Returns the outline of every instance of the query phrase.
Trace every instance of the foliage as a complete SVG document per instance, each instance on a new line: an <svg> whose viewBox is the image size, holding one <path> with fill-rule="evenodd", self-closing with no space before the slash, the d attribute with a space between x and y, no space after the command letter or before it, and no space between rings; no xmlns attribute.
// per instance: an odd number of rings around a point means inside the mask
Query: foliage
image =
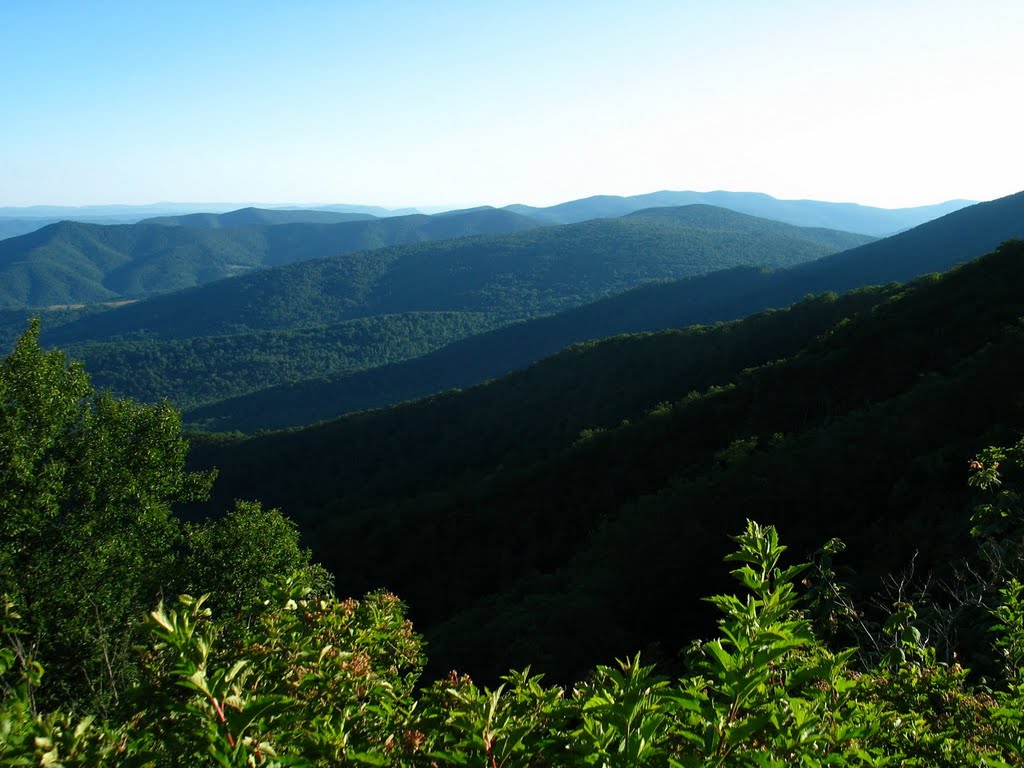
<svg viewBox="0 0 1024 768"><path fill-rule="evenodd" d="M478 333L413 359L359 371L336 371L324 378L283 385L186 411L185 422L213 430L246 432L305 425L351 412L383 407L458 387L468 387L504 375L505 380L476 393L494 422L488 432L494 437L506 428L505 412L509 389L515 388L524 413L537 413L541 408L568 412L576 429L619 423L622 419L594 411L621 411L620 399L629 398L629 415L636 415L659 398L675 397L684 387L700 388L731 373L790 353L840 319L882 301L886 289L860 290L838 299L834 294L804 299L786 310L771 310L731 323L698 324L743 314L729 299L736 291L742 295L769 278L756 269L739 269L680 283L659 283L557 314ZM746 306L751 312L765 308L761 303ZM660 331L651 335L636 332Z"/></svg>
<svg viewBox="0 0 1024 768"><path fill-rule="evenodd" d="M209 604L223 612L238 611L269 598L268 587L280 574L292 574L293 581L319 593L329 586L330 577L322 567L310 564L310 553L300 548L295 524L275 509L265 510L258 502L237 501L234 509L221 518L187 526L185 533L186 554L180 567L185 576L185 590L197 593L217 584L217 591L210 595Z"/></svg>
<svg viewBox="0 0 1024 768"><path fill-rule="evenodd" d="M6 642L0 660L8 684L0 708L0 764L167 766L338 766L342 765L471 766L733 767L832 766L1007 766L1020 764L1020 684L992 694L972 687L963 668L942 666L900 618L893 624L915 657L889 660L872 669L852 670L853 649L832 652L817 638L802 609L796 581L807 565L783 566L776 529L748 522L729 561L744 593L710 597L722 614L717 636L692 648L695 669L675 681L659 675L637 658L601 667L570 689L547 685L529 670L511 673L492 691L455 672L425 688L415 688L423 664L422 646L396 597L379 591L359 601L313 596L292 578L279 578L265 601L242 608L241 620L216 615L203 598L181 597L175 609L159 605L146 619L149 641L140 659L145 670L122 714L102 720L37 709L32 699L43 669L18 649L19 618L8 606L2 623ZM1020 643L1021 626L1003 626L1003 641ZM1001 609L1003 615L1021 611L1012 599Z"/></svg>
<svg viewBox="0 0 1024 768"><path fill-rule="evenodd" d="M309 553L299 547L296 527L275 510L264 511L258 504L242 503L220 519L182 526L171 512L172 504L206 498L215 473L185 470L186 443L178 414L169 404L141 405L94 390L79 364L69 364L62 353L40 350L38 324L34 323L0 364L0 589L18 609L21 655L44 663L48 672L47 698L70 706L117 707L139 668L132 649L142 638L136 618L163 594L189 589L212 593L211 603L227 610L264 598L263 580L294 571L305 586L322 590L329 582L323 569L311 565Z"/></svg>
<svg viewBox="0 0 1024 768"><path fill-rule="evenodd" d="M169 405L142 406L93 391L79 365L69 365L62 353L39 350L38 324L34 324L0 365L0 583L23 613L27 640L47 662L56 683L50 689L66 697L84 687L114 698L129 672L123 663L134 639L128 625L169 580L178 530L169 510L172 502L204 498L213 474L184 471L186 444L180 433L180 417Z"/></svg>
<svg viewBox="0 0 1024 768"><path fill-rule="evenodd" d="M335 765L344 760L359 762L362 755L387 754L397 748L410 714L407 710L422 661L419 640L404 617L403 605L393 596L382 592L358 601L309 597L293 579L281 583L264 605L247 607L246 632L223 643L224 624L213 620L204 600L181 597L177 611L159 607L148 617L154 643L147 657L147 677L135 693L140 710L134 719L141 725L131 737L131 746L157 762L232 765L262 764L302 756L312 764Z"/></svg>
<svg viewBox="0 0 1024 768"><path fill-rule="evenodd" d="M170 340L147 339L95 342L68 346L65 352L82 361L94 382L122 396L153 403L167 397L179 408L188 408L261 390L290 381L351 373L401 361L433 351L437 347L489 329L496 321L486 314L459 312L410 312L350 320L335 325L288 331L266 331Z"/></svg>

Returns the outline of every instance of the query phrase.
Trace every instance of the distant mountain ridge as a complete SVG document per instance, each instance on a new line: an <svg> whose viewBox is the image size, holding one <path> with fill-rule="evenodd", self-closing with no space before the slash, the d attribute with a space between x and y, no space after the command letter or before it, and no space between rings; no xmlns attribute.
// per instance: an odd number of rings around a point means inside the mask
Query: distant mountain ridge
<svg viewBox="0 0 1024 768"><path fill-rule="evenodd" d="M954 200L932 205L907 208L889 209L866 206L853 203L838 203L810 200L781 200L762 193L717 191L711 192L677 191L661 191L632 197L609 196L595 196L540 208L516 204L505 208L550 223L571 223L590 219L624 215L647 208L703 204L721 207L759 217L780 221L802 227L819 227L882 236L893 234L970 205L976 201Z"/></svg>
<svg viewBox="0 0 1024 768"><path fill-rule="evenodd" d="M296 223L313 223L330 224L379 218L367 213L296 209L269 209L253 207L248 207L224 213L213 213L203 212L172 216L164 216L145 219L138 223L208 228L226 228L257 225L272 225Z"/></svg>
<svg viewBox="0 0 1024 768"><path fill-rule="evenodd" d="M42 205L21 207L0 207L0 240L30 233L50 224L66 221L99 224L132 224L152 218L176 217L202 213L221 214L254 207L250 204L226 203L155 203L144 205L125 205L61 206ZM375 206L339 204L322 206L267 205L257 209L267 211L292 211L296 210L359 214L365 217L383 218L416 214L421 212L413 208L391 209Z"/></svg>
<svg viewBox="0 0 1024 768"><path fill-rule="evenodd" d="M304 205L287 204L259 205L252 203L239 203L161 202L149 204L115 204L74 206L40 205L17 207L0 207L0 218L57 218L61 220L82 221L87 217L111 218L134 217L136 222L146 218L182 215L197 213L224 213L255 206L264 210L316 210L366 214L378 217L415 214L421 212L413 208L391 209L379 206L348 204Z"/></svg>
<svg viewBox="0 0 1024 768"><path fill-rule="evenodd" d="M574 223L595 218L616 217L647 208L702 204L718 206L739 212L801 226L829 228L879 236L887 236L974 203L966 200L953 200L933 205L908 208L886 209L850 203L837 203L813 200L780 200L763 193L716 191L712 192L666 191L628 197L600 195L543 207L514 204L504 208L550 224ZM345 204L306 205L265 205L229 203L156 203L147 205L125 205L0 207L0 239L28 233L48 224L66 220L101 224L134 223L155 218L166 219L161 222L200 226L198 218L191 222L170 220L199 213L222 214L253 208L264 211L309 211L363 214L380 218L422 213L414 208L390 209L378 206ZM439 215L448 215L484 209L489 205L473 208L443 211Z"/></svg>

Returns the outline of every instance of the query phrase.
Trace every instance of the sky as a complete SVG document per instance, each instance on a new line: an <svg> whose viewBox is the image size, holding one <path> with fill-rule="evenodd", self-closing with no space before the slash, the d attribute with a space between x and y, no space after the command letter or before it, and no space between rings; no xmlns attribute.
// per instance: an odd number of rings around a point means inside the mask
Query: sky
<svg viewBox="0 0 1024 768"><path fill-rule="evenodd" d="M596 194L632 195L666 189L756 191L771 195L900 207L955 199L987 200L1024 190L1024 148L1021 140L1024 8L1023 0L633 0L607 3L600 0L304 0L276 1L0 0L0 206L138 204L169 201L370 204L388 206L546 205Z"/></svg>

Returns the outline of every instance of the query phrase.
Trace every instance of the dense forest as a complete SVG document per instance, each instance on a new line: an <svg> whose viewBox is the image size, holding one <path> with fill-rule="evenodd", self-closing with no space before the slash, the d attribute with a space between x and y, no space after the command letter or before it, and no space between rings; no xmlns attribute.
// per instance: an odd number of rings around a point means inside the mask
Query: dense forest
<svg viewBox="0 0 1024 768"><path fill-rule="evenodd" d="M355 411L385 406L458 387L465 388L529 365L574 343L638 331L654 331L740 318L770 308L783 308L805 296L911 279L923 274L940 271L987 252L1006 239L1024 236L1024 195L1020 194L967 208L891 238L789 268L777 269L737 268L686 279L654 283L552 315L513 324L458 341L419 357L362 371L340 370L308 380L276 386L185 411L186 422L206 429L251 431L304 425ZM690 207L689 214L718 215L714 208ZM673 215L673 209L649 211L643 215Z"/></svg>
<svg viewBox="0 0 1024 768"><path fill-rule="evenodd" d="M804 262L865 242L870 238L793 227L724 211L719 224L708 226L700 212L682 208L672 217L636 215L563 226L535 228L512 234L483 235L381 248L301 261L126 306L66 325L47 337L60 344L125 337L171 339L255 330L285 329L347 320L375 313L421 310L499 311L517 317L569 307L655 279L699 274L739 265L787 266ZM158 232L177 231L182 228L160 227ZM457 221L459 217L441 217L439 221ZM289 225L268 228L275 233ZM333 227L358 226L358 222Z"/></svg>
<svg viewBox="0 0 1024 768"><path fill-rule="evenodd" d="M317 556L350 592L386 586L410 601L415 619L446 664L456 657L472 672L488 672L527 662L547 671L571 671L659 638L693 635L707 618L699 603L666 616L651 605L715 590L710 563L698 556L679 560L656 548L685 538L714 562L722 553L722 520L756 516L778 523L795 543L805 547L831 535L844 536L866 579L902 567L916 547L922 564L948 562L962 540L963 477L949 463L1014 434L1020 401L1012 389L1020 316L1021 246L1018 242L942 276L913 284L809 301L788 310L716 327L613 340L579 348L487 385L387 410L355 415L314 428L242 439L196 438L195 467L217 466L222 474L214 492L224 500L249 496L287 509L310 535ZM448 545L496 552L500 560L472 559L455 572L433 554Z"/></svg>
<svg viewBox="0 0 1024 768"><path fill-rule="evenodd" d="M490 210L445 217L417 215L327 223L308 222L230 226L175 226L147 222L119 225L103 225L63 221L21 236L0 241L0 308L35 307L130 300L204 284L262 268L398 244L445 239L467 235L517 231L539 226L536 221L511 212Z"/></svg>
<svg viewBox="0 0 1024 768"><path fill-rule="evenodd" d="M288 382L347 375L418 357L461 339L517 321L584 304L652 280L699 274L742 263L770 267L796 264L866 242L871 238L827 230L798 228L707 206L656 209L617 219L532 229L512 234L461 237L311 259L79 317L44 318L44 342L61 347L83 361L97 383L134 398L153 402L166 396L179 408L195 408ZM443 222L432 229L454 233L490 219L516 216L504 211L480 210L429 217L401 217L369 222L397 227L409 218ZM323 230L322 225L280 225L259 230L282 240L281 232ZM233 229L197 230L203 234L234 233Z"/></svg>
<svg viewBox="0 0 1024 768"><path fill-rule="evenodd" d="M0 314L14 340L0 367L0 765L251 766L629 766L1024 765L1024 439L1024 401L1015 387L1024 336L1024 193L961 210L885 240L779 224L707 206L662 207L606 220L400 245L309 259L114 308L90 306L44 313L41 323L25 305ZM327 419L326 400L346 416L301 428L252 434L188 431L166 388L191 407L189 422L250 430ZM244 225L205 216L146 227L208 233L307 226L309 222ZM133 386L148 403L121 396Z"/></svg>
<svg viewBox="0 0 1024 768"><path fill-rule="evenodd" d="M378 314L331 324L278 331L257 331L157 341L140 339L91 342L66 346L67 352L86 362L96 384L147 402L156 402L167 396L180 408L197 407L236 395L264 391L282 382L351 374L419 357L457 341L487 331L502 321L488 313L467 311L414 311Z"/></svg>
<svg viewBox="0 0 1024 768"><path fill-rule="evenodd" d="M775 526L741 522L725 557L735 582L706 601L717 619L698 640L667 638L679 656L660 670L639 654L595 666L572 686L553 684L530 669L505 673L499 685L479 685L463 671L424 677L425 647L396 595L378 590L358 600L336 598L326 571L311 563L287 517L245 501L217 519L184 524L169 509L175 501L203 499L214 474L185 471L180 421L171 407L138 405L93 390L81 368L38 346L38 326L25 334L0 366L0 510L0 573L4 594L0 656L0 760L9 765L240 766L631 766L1020 765L1024 760L1021 723L1024 604L1019 576L1024 542L1024 510L1017 484L1024 465L1024 442L981 450L960 479L979 494L963 553L977 564L940 597L916 590L907 576L893 581L878 619L861 611L842 575L843 542L823 540L810 559L789 556ZM934 633L936 617L954 627L960 609L989 631L983 680L956 660L945 660L951 635ZM927 292L920 288L880 299L865 316L914 317L891 307ZM458 569L478 555L452 540L434 554ZM756 447L747 441L715 457L735 474ZM707 559L700 542L679 536L672 543L677 558ZM673 615L682 606L664 597L654 610ZM857 337L855 320L839 326L835 335ZM1024 258L1018 245L1000 255ZM607 606L617 618L630 606Z"/></svg>

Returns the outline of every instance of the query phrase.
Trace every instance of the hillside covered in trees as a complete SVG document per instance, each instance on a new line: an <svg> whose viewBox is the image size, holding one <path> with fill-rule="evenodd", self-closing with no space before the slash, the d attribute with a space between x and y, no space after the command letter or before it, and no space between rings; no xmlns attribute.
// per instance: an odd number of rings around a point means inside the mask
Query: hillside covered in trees
<svg viewBox="0 0 1024 768"><path fill-rule="evenodd" d="M843 250L848 234L792 228L709 207L659 208L614 220L355 253L272 269L113 310L74 309L48 332L71 349L106 353L109 366L166 372L137 382L157 396L171 370L198 400L249 378L260 383L297 347L300 367L351 365L366 397L405 370L410 396L449 360L496 352L475 371L521 356L514 371L477 385L300 429L254 435L183 433L181 415L170 403L140 404L97 389L80 364L40 347L40 327L33 323L0 364L0 686L0 763L56 765L747 766L1022 764L1020 675L1022 636L1024 405L1014 387L1024 336L1024 241L998 241L1021 230L1020 195L965 209L895 237ZM801 261L787 268L736 268L623 292L626 244L642 236L671 268L753 252ZM555 276L605 299L481 334L491 324L562 301ZM211 317L240 324L235 333L189 336L204 292ZM692 325L702 312L734 312L739 319ZM584 251L600 256L598 276L578 259ZM552 355L537 351L564 338L571 345ZM486 263L473 279L452 266ZM232 343L258 364L239 368ZM125 316L144 319L134 330L117 331ZM332 313L334 322L317 326L302 318ZM236 378L217 382L217 358ZM807 259L815 247L840 253Z"/></svg>
<svg viewBox="0 0 1024 768"><path fill-rule="evenodd" d="M991 442L1012 440L1020 415L1012 372L1020 341L1022 245L1015 243L939 278L924 278L910 285L809 300L790 309L720 326L613 340L578 348L488 385L390 409L359 414L313 428L246 438L198 440L194 466L220 468L215 498L254 497L289 510L311 541L317 557L349 592L384 586L404 596L439 659L489 674L523 662L551 672L578 672L589 664L667 638L687 638L705 626L707 611L692 596L714 591L722 521L740 524L745 516L771 520L800 548L837 534L848 540L850 556L867 581L903 567L917 549L921 568L955 560L966 533L963 465L967 457ZM456 571L434 553L449 547L492 552L495 557L470 559ZM699 553L680 560L670 554L682 539ZM669 614L653 608L667 600L679 608Z"/></svg>
<svg viewBox="0 0 1024 768"><path fill-rule="evenodd" d="M500 496L502 467L456 490L474 503L468 530L444 530L445 493L407 529L332 539L348 558L379 542L399 555L419 554L407 567L428 579L434 603L458 597L443 585L454 570L489 589L523 558L531 572L485 613L470 605L422 642L399 599L386 590L347 600L356 564L331 579L300 545L294 524L255 502L202 501L218 478L184 468L186 444L173 408L132 404L95 391L79 367L40 347L33 327L0 364L0 581L4 594L0 656L0 759L9 764L96 766L248 765L557 766L1020 765L1024 757L1021 735L1022 589L1024 441L965 452L968 444L1013 432L1023 414L1008 384L1024 309L1013 295L1024 264L1024 244L1010 242L982 260L911 285L815 298L738 323L606 342L567 352L586 355L609 343L639 362L663 344L703 351L704 362L674 375L686 383L731 376L732 382L657 407L607 430L585 430L566 450L557 438L532 457L505 456L522 493L508 502ZM529 650L554 678L526 669L480 685L463 672L423 667L471 636L479 645L461 648L469 666ZM907 543L920 546L922 568L960 557L973 566L926 590L908 573L876 581ZM598 493L662 487L588 522ZM543 550L573 542L583 540L556 581L543 574ZM554 621L580 657L566 658L554 633L535 646L541 621ZM647 646L614 662L586 658L620 642ZM183 522L171 505L200 502L212 517ZM789 344L795 351L753 369L744 364ZM537 516L528 504L554 490L548 514ZM897 464L902 487L877 473ZM486 515L482 500L516 514ZM862 601L880 583L890 585L872 603ZM874 507L884 485L894 504ZM755 511L772 526L742 520ZM849 533L847 545L821 531Z"/></svg>
<svg viewBox="0 0 1024 768"><path fill-rule="evenodd" d="M27 234L0 241L0 308L41 307L133 300L204 284L268 267L386 246L479 234L518 231L538 226L538 222L510 211L473 211L461 216L435 217L416 215L378 219L371 217L337 223L311 222L301 217L297 223L267 223L289 218L277 211L258 217L243 211L213 219L223 225L214 228L206 214L196 214L207 226L174 226L148 222L118 225L105 225L62 221ZM328 211L321 219L339 216Z"/></svg>
<svg viewBox="0 0 1024 768"><path fill-rule="evenodd" d="M59 325L44 319L44 340L82 359L98 384L149 402L168 396L178 407L195 407L293 381L349 374L417 357L463 338L518 321L586 303L649 281L698 274L739 264L769 267L796 264L866 242L870 238L827 230L803 229L710 207L692 206L566 226L536 228L513 234L470 237L363 251L290 264L100 312L83 312ZM505 211L483 210L431 217L454 229L471 217L512 216ZM293 225L278 225L266 229L277 233ZM381 220L395 225L403 218Z"/></svg>
<svg viewBox="0 0 1024 768"><path fill-rule="evenodd" d="M774 270L742 268L647 285L553 315L525 321L478 334L419 357L366 370L337 370L306 381L289 383L185 410L186 422L210 430L249 431L305 425L353 411L381 407L458 387L464 388L510 372L558 352L570 344L626 333L659 330L736 319L770 308L783 308L807 295L888 283L939 271L988 252L1005 239L1024 236L1024 193L972 206L887 239L790 268ZM720 209L698 207L687 209L691 215L715 215ZM655 209L642 215L672 216L675 209Z"/></svg>

